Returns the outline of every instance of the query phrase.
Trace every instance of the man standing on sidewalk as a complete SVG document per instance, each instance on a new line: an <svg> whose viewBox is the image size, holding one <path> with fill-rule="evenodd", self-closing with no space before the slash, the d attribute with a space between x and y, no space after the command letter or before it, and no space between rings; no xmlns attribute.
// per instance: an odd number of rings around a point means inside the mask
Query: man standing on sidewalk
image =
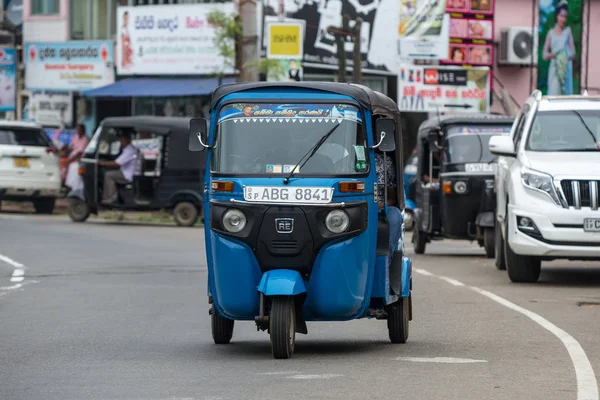
<svg viewBox="0 0 600 400"><path fill-rule="evenodd" d="M121 154L113 161L98 161L98 165L110 168L120 168L118 169L105 171L104 176L103 204L108 205L116 203L118 197L117 188L117 184L125 184L132 181L135 168L135 161L137 153L137 149L131 144L131 138L128 133L124 133L120 136Z"/></svg>

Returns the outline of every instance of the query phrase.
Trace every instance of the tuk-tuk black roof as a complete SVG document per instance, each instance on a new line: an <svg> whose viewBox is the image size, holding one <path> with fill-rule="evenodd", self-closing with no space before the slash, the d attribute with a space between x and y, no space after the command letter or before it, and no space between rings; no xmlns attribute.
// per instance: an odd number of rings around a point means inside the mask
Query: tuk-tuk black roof
<svg viewBox="0 0 600 400"><path fill-rule="evenodd" d="M497 114L477 113L453 113L427 119L419 126L419 137L423 137L427 136L430 130L438 127L443 128L449 125L467 124L488 125L511 124L514 122L514 117L511 117Z"/></svg>
<svg viewBox="0 0 600 400"><path fill-rule="evenodd" d="M150 127L155 129L157 134L167 134L174 130L181 131L185 131L186 135L188 133L190 117L173 117L151 116L142 116L118 117L109 117L102 120L101 125L110 128L129 128Z"/></svg>
<svg viewBox="0 0 600 400"><path fill-rule="evenodd" d="M374 113L381 115L389 115L399 113L396 103L388 97L365 86L351 83L321 82L311 82L305 81L303 82L256 82L228 84L220 86L213 91L211 105L211 111L215 109L218 103L226 96L233 93L265 89L296 89L317 90L352 97L365 106L373 110Z"/></svg>

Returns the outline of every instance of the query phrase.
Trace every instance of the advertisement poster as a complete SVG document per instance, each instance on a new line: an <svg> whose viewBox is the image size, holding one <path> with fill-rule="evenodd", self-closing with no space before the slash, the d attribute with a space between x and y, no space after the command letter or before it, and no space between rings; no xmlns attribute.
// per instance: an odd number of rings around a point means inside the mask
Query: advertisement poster
<svg viewBox="0 0 600 400"><path fill-rule="evenodd" d="M538 71L538 88L544 95L568 95L580 93L581 79L582 10L582 0L540 0L539 4Z"/></svg>
<svg viewBox="0 0 600 400"><path fill-rule="evenodd" d="M74 129L60 129L62 128L54 129L47 128L43 130L46 135L53 143L58 149L62 149L70 145L72 138L76 133Z"/></svg>
<svg viewBox="0 0 600 400"><path fill-rule="evenodd" d="M447 58L447 52L449 40L449 17L445 14L446 4L446 0L401 0L401 4L399 28L399 50L401 58L431 59L442 60Z"/></svg>
<svg viewBox="0 0 600 400"><path fill-rule="evenodd" d="M490 100L490 69L486 67L479 67L465 68L445 66L439 67L427 67L407 64L401 66L399 75L398 100L399 110L405 112L489 112Z"/></svg>
<svg viewBox="0 0 600 400"><path fill-rule="evenodd" d="M28 106L28 120L35 122L43 126L48 127L73 126L73 100L71 92L53 91L33 91L30 95Z"/></svg>
<svg viewBox="0 0 600 400"><path fill-rule="evenodd" d="M147 74L152 75L196 74L233 73L233 68L225 65L224 60L214 42L216 29L207 22L208 16L215 9L231 14L235 14L235 7L232 2L216 5L198 4L192 5L118 7L117 12L117 74L122 75Z"/></svg>
<svg viewBox="0 0 600 400"><path fill-rule="evenodd" d="M267 45L267 59L295 59L302 58L303 52L303 36L304 26L302 23L278 22L269 22L267 25L267 36L268 40Z"/></svg>
<svg viewBox="0 0 600 400"><path fill-rule="evenodd" d="M16 108L16 54L14 49L4 48L0 48L0 112L13 112Z"/></svg>
<svg viewBox="0 0 600 400"><path fill-rule="evenodd" d="M108 85L114 83L114 68L113 45L111 41L72 41L60 43L26 43L23 56L26 64L25 74L26 90L34 90L82 91Z"/></svg>
<svg viewBox="0 0 600 400"><path fill-rule="evenodd" d="M343 15L348 14L350 18L350 27L354 26L354 21L359 17L363 19L360 35L361 44L362 66L364 72L387 75L395 75L398 67L397 55L398 51L397 35L390 34L390 27L398 27L398 17L400 10L400 2L396 0L343 0L309 1L284 0L285 22L297 22L305 24L305 31L303 49L303 63L305 67L314 67L337 70L339 64L335 37L327 32L328 27L342 27ZM279 0L263 0L262 51L266 54L268 36L267 29L268 22L278 21ZM345 49L347 56L347 63L350 68L353 64L352 55L354 44L348 40L345 44Z"/></svg>
<svg viewBox="0 0 600 400"><path fill-rule="evenodd" d="M493 66L494 38L494 0L447 0L446 12L450 14L450 26L449 30L450 42L448 49L447 58L442 64L485 66Z"/></svg>
<svg viewBox="0 0 600 400"><path fill-rule="evenodd" d="M289 60L273 60L270 64L267 73L267 81L272 82L298 82L303 80L303 74L302 61L299 59L291 59Z"/></svg>

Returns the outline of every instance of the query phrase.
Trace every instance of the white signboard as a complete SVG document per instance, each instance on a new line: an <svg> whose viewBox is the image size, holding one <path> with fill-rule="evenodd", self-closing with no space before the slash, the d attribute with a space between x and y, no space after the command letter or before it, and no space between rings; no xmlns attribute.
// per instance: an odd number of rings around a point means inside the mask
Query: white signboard
<svg viewBox="0 0 600 400"><path fill-rule="evenodd" d="M109 41L71 41L59 43L48 42L42 43L26 43L23 56L25 60L26 67L25 74L25 82L27 90L44 90L81 91L105 86L114 83L114 70L113 43Z"/></svg>
<svg viewBox="0 0 600 400"><path fill-rule="evenodd" d="M29 103L29 116L31 120L46 127L60 127L62 122L67 126L72 126L73 122L73 100L71 92L35 91L31 93Z"/></svg>
<svg viewBox="0 0 600 400"><path fill-rule="evenodd" d="M449 14L444 14L442 24L441 30L439 35L423 36L411 36L401 37L399 40L399 53L402 58L428 60L444 60L448 59L449 34L450 20Z"/></svg>
<svg viewBox="0 0 600 400"><path fill-rule="evenodd" d="M117 74L122 75L145 74L158 75L193 74L234 73L233 68L229 66L225 67L223 58L215 45L215 28L208 23L207 19L210 11L219 10L229 15L236 13L234 3L230 2L216 5L208 4L156 6L119 7L117 13L118 17L116 57L117 61Z"/></svg>
<svg viewBox="0 0 600 400"><path fill-rule="evenodd" d="M405 64L400 67L398 79L399 84L398 91L398 103L400 111L409 112L489 112L490 102L490 72L489 67L472 67L468 68L456 67L428 66L420 66Z"/></svg>

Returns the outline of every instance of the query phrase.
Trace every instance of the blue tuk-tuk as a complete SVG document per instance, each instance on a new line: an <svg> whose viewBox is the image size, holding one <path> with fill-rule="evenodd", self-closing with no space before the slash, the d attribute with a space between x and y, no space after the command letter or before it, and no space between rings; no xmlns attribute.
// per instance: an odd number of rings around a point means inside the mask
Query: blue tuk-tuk
<svg viewBox="0 0 600 400"><path fill-rule="evenodd" d="M235 320L254 320L258 329L269 331L273 357L288 358L294 353L296 333L308 334L306 321L344 321L362 318L386 319L390 341L394 343L406 343L411 318L412 261L404 255L404 227L400 223L399 242L391 244L387 199L398 199L395 204L402 212L404 207L402 150L395 147L402 144L398 106L391 99L366 87L353 84L312 82L282 83L255 82L219 86L212 95L209 132L205 119L191 119L189 149L195 151L208 150L204 202L205 234L208 274L208 291L213 339L216 344L230 343ZM378 184L376 179L375 150L396 164L394 188Z"/></svg>

